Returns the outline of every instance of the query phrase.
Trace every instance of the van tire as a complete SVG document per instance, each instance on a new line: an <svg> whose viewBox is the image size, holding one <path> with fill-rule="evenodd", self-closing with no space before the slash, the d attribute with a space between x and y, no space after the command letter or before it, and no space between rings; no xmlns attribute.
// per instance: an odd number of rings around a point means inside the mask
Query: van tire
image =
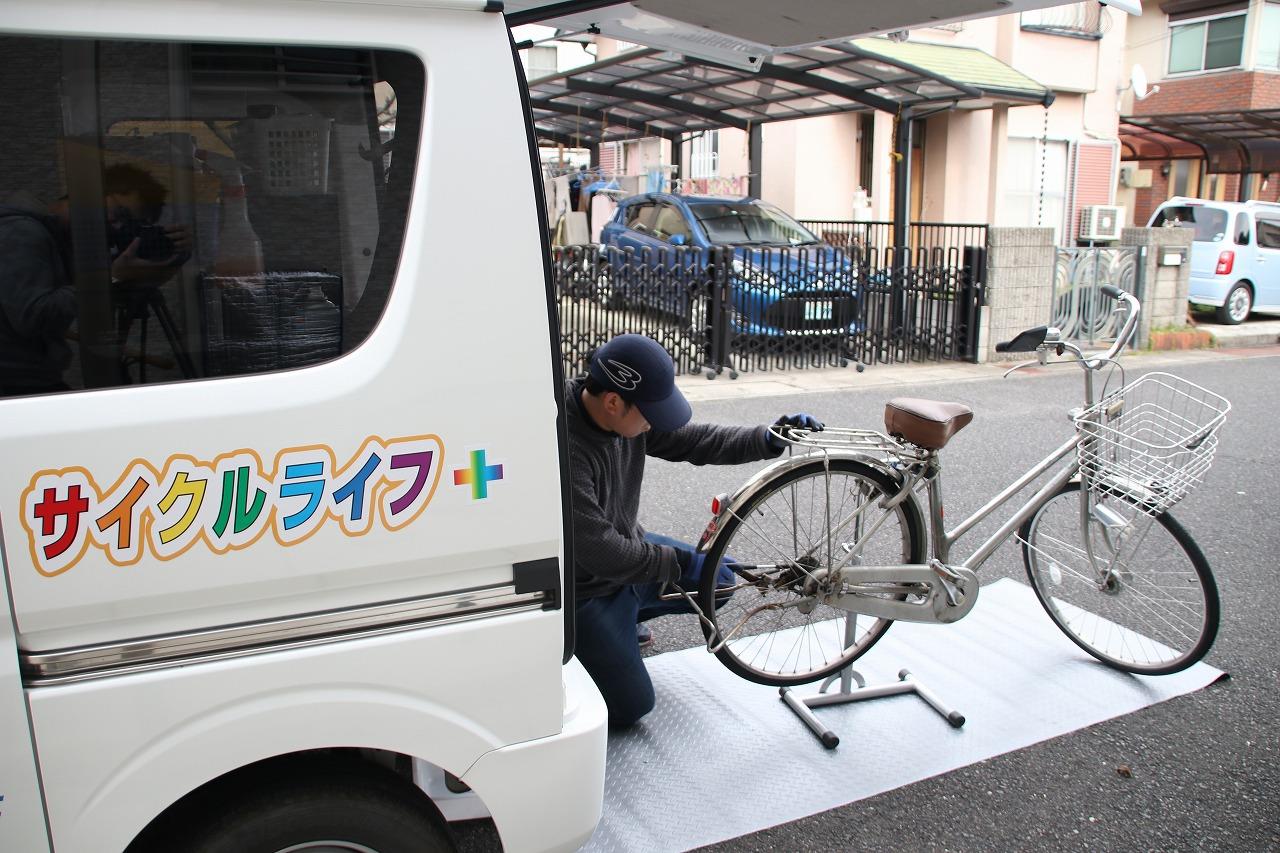
<svg viewBox="0 0 1280 853"><path fill-rule="evenodd" d="M277 853L284 850L306 852L313 843L316 850L375 851L379 853L450 853L456 849L439 813L423 792L391 771L359 760L332 760L293 764L294 772L266 774L241 790L222 788L187 813L192 820L149 849L171 853Z"/></svg>
<svg viewBox="0 0 1280 853"><path fill-rule="evenodd" d="M1226 298L1223 305L1217 308L1216 313L1217 319L1221 324L1236 325L1247 319L1252 308L1253 298L1251 287L1246 282L1239 282L1231 289Z"/></svg>

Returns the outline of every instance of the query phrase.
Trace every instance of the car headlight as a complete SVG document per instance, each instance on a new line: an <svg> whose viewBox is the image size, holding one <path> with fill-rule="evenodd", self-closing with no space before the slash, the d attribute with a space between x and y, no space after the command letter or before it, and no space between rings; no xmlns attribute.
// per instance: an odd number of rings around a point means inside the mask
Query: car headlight
<svg viewBox="0 0 1280 853"><path fill-rule="evenodd" d="M764 269L735 258L732 262L731 268L733 273L740 278L744 279L746 284L768 287L774 287L777 283L774 275Z"/></svg>

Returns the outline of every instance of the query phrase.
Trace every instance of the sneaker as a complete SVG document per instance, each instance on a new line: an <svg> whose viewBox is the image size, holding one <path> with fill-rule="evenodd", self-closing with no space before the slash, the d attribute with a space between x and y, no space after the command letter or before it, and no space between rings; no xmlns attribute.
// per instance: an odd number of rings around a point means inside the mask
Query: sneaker
<svg viewBox="0 0 1280 853"><path fill-rule="evenodd" d="M643 623L638 623L636 627L636 631L639 648L644 649L652 645L654 641L653 633L647 624Z"/></svg>

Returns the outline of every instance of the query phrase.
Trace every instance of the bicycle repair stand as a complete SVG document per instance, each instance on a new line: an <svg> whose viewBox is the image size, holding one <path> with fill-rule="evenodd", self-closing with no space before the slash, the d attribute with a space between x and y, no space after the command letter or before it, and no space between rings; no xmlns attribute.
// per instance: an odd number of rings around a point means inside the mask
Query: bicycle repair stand
<svg viewBox="0 0 1280 853"><path fill-rule="evenodd" d="M961 728L965 722L965 716L945 706L938 697L919 682L912 679L910 672L905 669L899 670L897 682L867 686L865 678L850 665L821 683L818 695L799 698L787 687L780 688L780 698L815 734L826 749L835 749L840 741L839 737L817 718L812 709L833 705L844 704L909 693L914 693L948 721L953 728ZM841 683L838 692L827 694L827 688L837 680ZM855 624L852 619L846 619L846 632L852 632Z"/></svg>

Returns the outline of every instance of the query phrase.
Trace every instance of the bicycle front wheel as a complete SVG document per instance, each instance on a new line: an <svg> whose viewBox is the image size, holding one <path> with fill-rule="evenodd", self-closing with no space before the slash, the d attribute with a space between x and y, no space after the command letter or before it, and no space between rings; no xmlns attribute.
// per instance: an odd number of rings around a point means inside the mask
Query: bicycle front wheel
<svg viewBox="0 0 1280 853"><path fill-rule="evenodd" d="M870 648L889 629L890 620L851 613L827 603L858 565L879 566L924 562L927 537L918 504L910 498L887 510L879 505L899 489L886 473L858 461L838 458L802 464L778 476L727 518L703 565L718 566L722 557L733 571L732 586L714 572L704 570L700 588L704 633L721 662L737 675L758 683L782 687L810 682L837 673ZM844 559L845 568L836 571L835 564ZM896 589L885 596L903 597Z"/></svg>
<svg viewBox="0 0 1280 853"><path fill-rule="evenodd" d="M1045 610L1062 631L1086 652L1114 668L1133 673L1156 675L1181 671L1203 658L1213 643L1219 623L1219 599L1215 581L1203 553L1183 528L1167 513L1152 518L1122 496L1090 494L1088 504L1082 508L1080 483L1073 481L1046 501L1023 525L1019 533L1028 578ZM1087 511L1088 524L1081 523Z"/></svg>

